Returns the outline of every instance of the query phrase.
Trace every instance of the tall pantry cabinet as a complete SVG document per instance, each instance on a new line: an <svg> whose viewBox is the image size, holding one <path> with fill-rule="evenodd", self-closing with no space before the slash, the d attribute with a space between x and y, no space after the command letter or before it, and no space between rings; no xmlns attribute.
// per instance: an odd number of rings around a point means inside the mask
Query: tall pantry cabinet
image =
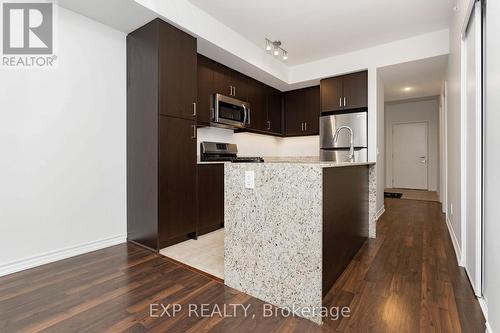
<svg viewBox="0 0 500 333"><path fill-rule="evenodd" d="M127 35L127 216L128 240L157 251L162 248L188 239L196 234L197 209L196 162L197 47L195 38L159 19L155 20Z"/></svg>

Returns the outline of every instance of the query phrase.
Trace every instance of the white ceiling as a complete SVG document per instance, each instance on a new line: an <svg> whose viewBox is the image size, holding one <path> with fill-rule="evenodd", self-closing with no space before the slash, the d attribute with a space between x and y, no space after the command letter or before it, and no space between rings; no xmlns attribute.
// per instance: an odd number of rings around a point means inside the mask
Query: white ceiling
<svg viewBox="0 0 500 333"><path fill-rule="evenodd" d="M131 0L58 0L58 4L62 7L74 11L123 32L128 33L138 28L157 17L157 13L153 12Z"/></svg>
<svg viewBox="0 0 500 333"><path fill-rule="evenodd" d="M392 101L440 95L442 84L445 78L448 59L447 55L435 57L379 68L378 72L381 76L384 85L385 93L385 101Z"/></svg>
<svg viewBox="0 0 500 333"><path fill-rule="evenodd" d="M256 0L246 1L224 0L188 0L193 4L255 44L264 47L264 37L281 40L285 49L289 52L288 64L295 65L353 51L442 29L448 28L452 10L453 0L318 0L311 1L295 0Z"/></svg>

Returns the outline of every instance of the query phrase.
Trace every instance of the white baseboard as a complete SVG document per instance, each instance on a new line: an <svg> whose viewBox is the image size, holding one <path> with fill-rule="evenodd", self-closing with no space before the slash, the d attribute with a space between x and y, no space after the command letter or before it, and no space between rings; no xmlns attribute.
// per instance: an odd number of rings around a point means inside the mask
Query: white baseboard
<svg viewBox="0 0 500 333"><path fill-rule="evenodd" d="M482 297L479 297L477 298L486 321L485 324L487 333L492 333L492 330L488 320L488 308L486 300Z"/></svg>
<svg viewBox="0 0 500 333"><path fill-rule="evenodd" d="M377 220L384 214L385 210L385 206L383 206L377 211L376 215L375 220Z"/></svg>
<svg viewBox="0 0 500 333"><path fill-rule="evenodd" d="M82 244L72 247L64 248L59 250L48 252L42 254L29 257L0 265L0 276L3 276L17 272L49 263L75 256L126 242L127 235L125 234Z"/></svg>
<svg viewBox="0 0 500 333"><path fill-rule="evenodd" d="M452 227L451 222L448 217L447 215L446 217L446 224L451 238L459 266L465 267L464 266L464 265L462 257L462 253L456 236Z"/></svg>
<svg viewBox="0 0 500 333"><path fill-rule="evenodd" d="M493 331L488 321L487 320L485 324L486 326L486 333L493 333Z"/></svg>

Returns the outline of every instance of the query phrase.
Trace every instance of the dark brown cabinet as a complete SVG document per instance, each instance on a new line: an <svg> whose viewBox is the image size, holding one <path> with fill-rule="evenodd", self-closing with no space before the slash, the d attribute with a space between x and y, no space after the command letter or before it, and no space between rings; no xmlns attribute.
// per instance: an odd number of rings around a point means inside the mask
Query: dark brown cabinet
<svg viewBox="0 0 500 333"><path fill-rule="evenodd" d="M355 73L321 80L320 86L321 104L321 112L331 112L355 109L366 109L368 106L368 71L363 71L361 72Z"/></svg>
<svg viewBox="0 0 500 333"><path fill-rule="evenodd" d="M232 94L231 96L237 99L244 101L249 101L250 96L253 85L252 79L236 71L232 71L231 80L230 82L232 87Z"/></svg>
<svg viewBox="0 0 500 333"><path fill-rule="evenodd" d="M197 83L197 46L196 39L180 30L160 20L157 24L159 36L158 43L159 55L159 82L160 114L188 119L195 119L196 113L197 91L196 87Z"/></svg>
<svg viewBox="0 0 500 333"><path fill-rule="evenodd" d="M334 77L322 80L321 79L320 87L321 112L335 111L343 110L343 86L342 77Z"/></svg>
<svg viewBox="0 0 500 333"><path fill-rule="evenodd" d="M198 167L198 219L197 234L200 235L216 230L222 227L224 223L224 164L200 164Z"/></svg>
<svg viewBox="0 0 500 333"><path fill-rule="evenodd" d="M224 95L229 96L233 96L232 70L225 66L213 61L211 66L213 73L213 88L214 92Z"/></svg>
<svg viewBox="0 0 500 333"><path fill-rule="evenodd" d="M240 100L249 102L251 108L250 125L247 130L265 134L282 135L282 92L266 85L214 61L202 55L198 55L198 72L197 76L198 98L198 113L197 120L198 126L209 126L211 117L211 96L216 93L236 98Z"/></svg>
<svg viewBox="0 0 500 333"><path fill-rule="evenodd" d="M343 81L343 98L346 100L343 100L345 109L353 109L368 108L368 74L367 70L362 72L355 73L344 76Z"/></svg>
<svg viewBox="0 0 500 333"><path fill-rule="evenodd" d="M232 97L245 101L247 101L248 97L248 86L247 77L242 74L214 61L212 61L211 67L213 71L213 81L214 91L220 94Z"/></svg>
<svg viewBox="0 0 500 333"><path fill-rule="evenodd" d="M208 126L210 123L211 97L216 91L214 84L214 71L212 65L213 61L201 55L198 55L197 64L197 74L198 80L197 84L198 92L197 119L198 124Z"/></svg>
<svg viewBox="0 0 500 333"><path fill-rule="evenodd" d="M196 155L196 121L170 117L160 116L159 123L159 176L158 219L160 248L185 240L187 235L195 233L196 229L196 170L197 166Z"/></svg>
<svg viewBox="0 0 500 333"><path fill-rule="evenodd" d="M319 86L315 86L286 92L284 97L285 119L285 135L288 136L315 135L319 134Z"/></svg>
<svg viewBox="0 0 500 333"><path fill-rule="evenodd" d="M250 123L249 128L254 130L261 131L267 131L267 101L266 86L258 81L253 80L249 86L249 96L248 100L250 104Z"/></svg>
<svg viewBox="0 0 500 333"><path fill-rule="evenodd" d="M282 92L276 89L269 87L267 94L267 115L266 130L272 133L277 134L282 134L283 118L283 111Z"/></svg>
<svg viewBox="0 0 500 333"><path fill-rule="evenodd" d="M128 240L142 245L157 251L161 248L195 236L196 228L196 175L196 125L194 113L194 107L197 100L196 47L196 39L159 19L155 20L127 35L127 228Z"/></svg>

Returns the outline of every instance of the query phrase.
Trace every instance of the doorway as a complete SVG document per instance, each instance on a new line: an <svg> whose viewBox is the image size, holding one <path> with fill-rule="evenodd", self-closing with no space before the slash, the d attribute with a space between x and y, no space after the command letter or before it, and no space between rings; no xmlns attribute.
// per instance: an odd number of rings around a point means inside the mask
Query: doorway
<svg viewBox="0 0 500 333"><path fill-rule="evenodd" d="M393 124L393 179L393 188L428 190L428 126L427 122L416 122L414 123L405 123Z"/></svg>

